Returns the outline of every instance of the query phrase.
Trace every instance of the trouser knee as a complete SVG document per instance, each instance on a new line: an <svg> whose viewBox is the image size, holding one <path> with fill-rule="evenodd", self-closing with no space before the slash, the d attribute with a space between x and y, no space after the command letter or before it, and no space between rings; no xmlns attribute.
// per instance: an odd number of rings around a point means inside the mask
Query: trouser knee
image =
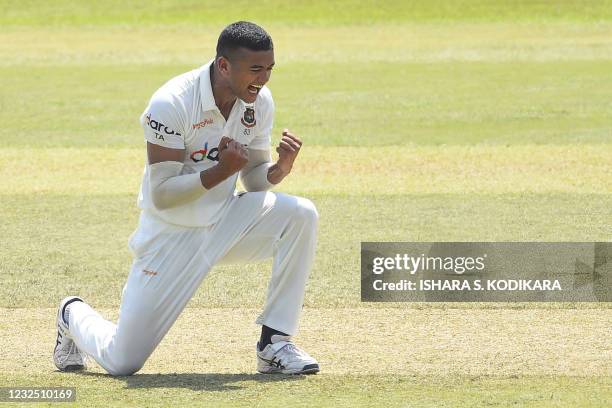
<svg viewBox="0 0 612 408"><path fill-rule="evenodd" d="M317 209L313 202L308 199L300 197L297 197L297 203L296 214L297 218L305 224L316 228L318 222L319 216Z"/></svg>
<svg viewBox="0 0 612 408"><path fill-rule="evenodd" d="M117 362L107 369L108 373L114 376L128 376L132 375L140 370L143 366L145 362L145 359L134 359L124 358Z"/></svg>
<svg viewBox="0 0 612 408"><path fill-rule="evenodd" d="M149 356L155 347L153 344L140 341L136 336L132 335L129 341L120 341L125 339L125 335L120 338L116 338L114 343L106 352L107 357L106 361L107 363L104 368L112 375L117 376L129 376L139 371L144 365Z"/></svg>

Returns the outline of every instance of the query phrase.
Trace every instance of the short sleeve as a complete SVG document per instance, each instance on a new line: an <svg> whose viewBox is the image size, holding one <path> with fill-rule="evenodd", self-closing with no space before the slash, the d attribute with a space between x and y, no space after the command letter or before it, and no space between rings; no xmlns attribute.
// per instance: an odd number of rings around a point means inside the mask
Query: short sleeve
<svg viewBox="0 0 612 408"><path fill-rule="evenodd" d="M180 112L172 101L154 95L146 110L142 114L140 121L144 131L144 136L145 140L151 143L165 147L176 149L185 149L184 134Z"/></svg>
<svg viewBox="0 0 612 408"><path fill-rule="evenodd" d="M271 145L271 136L273 125L274 114L275 108L271 93L267 87L264 87L260 93L262 98L262 100L258 107L261 111L260 122L256 128L257 132L255 136L249 145L249 148L260 150L269 150Z"/></svg>

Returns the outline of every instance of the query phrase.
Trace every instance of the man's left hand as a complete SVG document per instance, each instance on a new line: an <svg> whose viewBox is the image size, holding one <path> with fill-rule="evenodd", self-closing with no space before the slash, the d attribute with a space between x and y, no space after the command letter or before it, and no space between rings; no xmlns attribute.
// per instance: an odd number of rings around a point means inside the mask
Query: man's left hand
<svg viewBox="0 0 612 408"><path fill-rule="evenodd" d="M284 129L279 145L276 150L279 155L277 163L278 168L286 175L291 171L294 162L299 152L302 145L301 139L287 129Z"/></svg>

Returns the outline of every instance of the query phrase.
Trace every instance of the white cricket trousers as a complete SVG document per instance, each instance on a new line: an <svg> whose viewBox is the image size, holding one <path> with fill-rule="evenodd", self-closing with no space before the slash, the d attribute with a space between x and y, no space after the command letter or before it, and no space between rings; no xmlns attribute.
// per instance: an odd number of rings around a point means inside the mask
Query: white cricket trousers
<svg viewBox="0 0 612 408"><path fill-rule="evenodd" d="M76 345L112 375L131 375L139 370L173 324L212 267L218 263L244 263L274 257L271 279L269 283L266 306L255 322L292 335L296 333L304 296L305 287L314 257L318 214L312 202L304 198L269 192L249 192L232 198L222 218L211 227L186 227L169 224L145 211L141 213L138 228L129 239L129 246L134 256L132 267L122 293L122 299L117 324L107 321L87 304L80 302L71 303L69 317L69 330Z"/></svg>

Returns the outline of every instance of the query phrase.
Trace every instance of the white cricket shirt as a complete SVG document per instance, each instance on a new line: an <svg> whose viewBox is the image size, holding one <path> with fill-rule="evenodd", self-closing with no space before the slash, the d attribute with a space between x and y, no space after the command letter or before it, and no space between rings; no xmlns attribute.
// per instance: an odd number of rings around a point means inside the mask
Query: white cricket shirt
<svg viewBox="0 0 612 408"><path fill-rule="evenodd" d="M249 105L237 99L226 122L216 105L210 80L210 70L213 60L206 65L173 78L155 92L140 119L146 141L165 147L185 150L182 174L188 174L208 169L218 163L218 145L223 135L231 137L251 149L265 150L270 149L274 110L274 104L269 89L264 86L260 91L254 103ZM149 173L150 169L147 160L138 199L139 208L149 211L166 221L173 224L197 227L212 225L221 217L225 208L235 191L238 174L233 175L205 193L199 199L183 205L163 210L156 209L150 196Z"/></svg>

